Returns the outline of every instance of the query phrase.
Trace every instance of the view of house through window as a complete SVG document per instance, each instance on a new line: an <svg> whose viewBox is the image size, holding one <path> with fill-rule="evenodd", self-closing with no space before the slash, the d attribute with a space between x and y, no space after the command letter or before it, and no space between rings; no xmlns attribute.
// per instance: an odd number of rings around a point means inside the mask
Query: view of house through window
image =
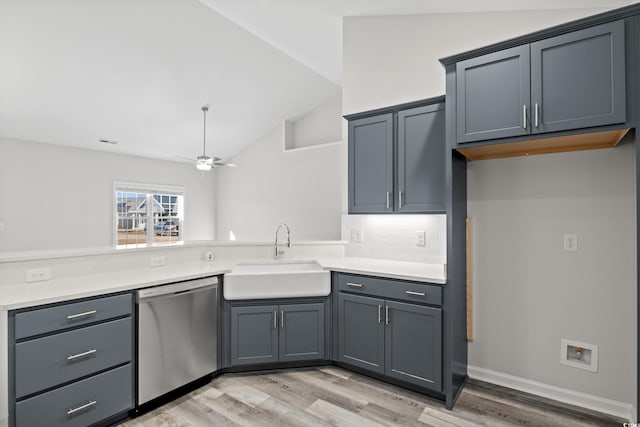
<svg viewBox="0 0 640 427"><path fill-rule="evenodd" d="M182 241L183 225L184 189L180 187L157 186L157 188L147 184L115 183L115 208L114 241L116 247L133 247L177 243Z"/></svg>

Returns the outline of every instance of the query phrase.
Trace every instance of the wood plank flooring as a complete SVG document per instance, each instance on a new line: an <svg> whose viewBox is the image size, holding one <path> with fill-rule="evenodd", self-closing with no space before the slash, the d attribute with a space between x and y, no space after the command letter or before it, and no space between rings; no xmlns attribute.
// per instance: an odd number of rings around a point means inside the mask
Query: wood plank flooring
<svg viewBox="0 0 640 427"><path fill-rule="evenodd" d="M137 418L125 422L121 427L193 427L216 426L398 426L472 427L481 426L621 426L624 421L594 412L479 381L470 380L453 411L448 411L443 404L424 396L333 366L257 373L226 374L187 395Z"/></svg>

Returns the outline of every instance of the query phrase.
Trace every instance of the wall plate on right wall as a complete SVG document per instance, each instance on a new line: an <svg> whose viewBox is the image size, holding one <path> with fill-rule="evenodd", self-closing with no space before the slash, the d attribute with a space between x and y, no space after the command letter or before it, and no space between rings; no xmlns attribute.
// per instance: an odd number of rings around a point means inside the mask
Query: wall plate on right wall
<svg viewBox="0 0 640 427"><path fill-rule="evenodd" d="M598 369L598 345L583 343L566 339L561 339L561 363L573 367L586 370L597 373Z"/></svg>

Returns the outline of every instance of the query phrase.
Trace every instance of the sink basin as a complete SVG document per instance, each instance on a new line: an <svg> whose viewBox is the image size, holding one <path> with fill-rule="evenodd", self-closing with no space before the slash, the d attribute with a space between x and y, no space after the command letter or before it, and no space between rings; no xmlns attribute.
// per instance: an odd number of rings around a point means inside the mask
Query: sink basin
<svg viewBox="0 0 640 427"><path fill-rule="evenodd" d="M319 296L326 296L330 294L330 272L325 270L316 261L275 261L261 263L239 264L224 276L224 289L223 294L225 299L231 300L304 297Z"/></svg>

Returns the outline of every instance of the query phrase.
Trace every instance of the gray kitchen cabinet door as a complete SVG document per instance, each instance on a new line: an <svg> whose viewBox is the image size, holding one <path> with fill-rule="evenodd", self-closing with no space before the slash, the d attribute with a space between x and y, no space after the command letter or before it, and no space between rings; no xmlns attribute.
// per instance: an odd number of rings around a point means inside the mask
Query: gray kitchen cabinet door
<svg viewBox="0 0 640 427"><path fill-rule="evenodd" d="M348 294L341 292L338 297L339 308L338 333L338 361L376 372L384 373L384 324L382 319L384 308L384 300L380 299Z"/></svg>
<svg viewBox="0 0 640 427"><path fill-rule="evenodd" d="M353 120L348 123L348 177L349 213L377 213L392 212L393 208L393 113L388 113L380 115Z"/></svg>
<svg viewBox="0 0 640 427"><path fill-rule="evenodd" d="M280 305L279 361L318 360L325 358L325 333L324 322L325 304L321 303L310 303L306 304L300 304Z"/></svg>
<svg viewBox="0 0 640 427"><path fill-rule="evenodd" d="M397 121L398 129L397 158L397 191L395 195L395 201L396 211L410 213L441 212L445 210L444 190L445 186L445 105L441 103L411 109L398 112Z"/></svg>
<svg viewBox="0 0 640 427"><path fill-rule="evenodd" d="M625 35L624 20L606 24L547 39L531 44L531 77L532 127L533 132L546 132L622 123L626 121L625 76Z"/></svg>
<svg viewBox="0 0 640 427"><path fill-rule="evenodd" d="M530 66L529 45L523 45L463 61L456 64L456 99L457 143L526 135L530 133L529 113L530 97Z"/></svg>
<svg viewBox="0 0 640 427"><path fill-rule="evenodd" d="M273 305L260 306L231 307L231 365L237 365L272 362L278 362L278 305Z"/></svg>
<svg viewBox="0 0 640 427"><path fill-rule="evenodd" d="M385 314L386 329L385 338L385 374L405 381L438 391L442 390L442 310L438 308L390 301L386 301Z"/></svg>

